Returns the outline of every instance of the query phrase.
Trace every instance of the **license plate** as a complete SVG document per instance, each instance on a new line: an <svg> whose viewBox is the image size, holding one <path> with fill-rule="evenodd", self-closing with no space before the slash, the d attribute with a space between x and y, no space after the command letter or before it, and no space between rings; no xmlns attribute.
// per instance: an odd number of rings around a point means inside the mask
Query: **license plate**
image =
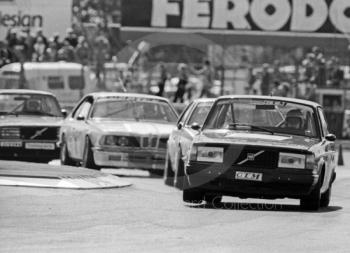
<svg viewBox="0 0 350 253"><path fill-rule="evenodd" d="M39 150L54 150L55 148L55 144L51 143L25 143L25 147L26 149Z"/></svg>
<svg viewBox="0 0 350 253"><path fill-rule="evenodd" d="M22 142L0 142L0 147L4 147L15 148L22 147Z"/></svg>
<svg viewBox="0 0 350 253"><path fill-rule="evenodd" d="M244 172L237 171L235 177L235 179L239 180L256 181L262 181L263 174L261 173Z"/></svg>

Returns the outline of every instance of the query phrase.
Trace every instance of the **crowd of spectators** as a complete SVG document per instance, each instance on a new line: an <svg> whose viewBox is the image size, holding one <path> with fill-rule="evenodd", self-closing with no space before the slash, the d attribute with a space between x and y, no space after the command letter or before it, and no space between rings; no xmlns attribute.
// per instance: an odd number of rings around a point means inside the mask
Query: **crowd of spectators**
<svg viewBox="0 0 350 253"><path fill-rule="evenodd" d="M325 57L320 48L314 47L305 56L298 68L293 68L288 70L284 69L277 60L271 65L266 63L257 71L251 70L250 87L250 93L254 94L282 96L287 97L294 97L316 101L315 93L317 88L340 88L344 86L344 71L341 67L338 57Z"/></svg>

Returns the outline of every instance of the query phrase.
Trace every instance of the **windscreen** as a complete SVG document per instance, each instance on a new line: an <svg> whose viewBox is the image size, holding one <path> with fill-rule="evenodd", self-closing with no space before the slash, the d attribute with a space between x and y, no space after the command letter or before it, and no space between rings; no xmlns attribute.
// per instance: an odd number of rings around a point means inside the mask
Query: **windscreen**
<svg viewBox="0 0 350 253"><path fill-rule="evenodd" d="M145 100L141 101L142 100L114 99L101 99L96 102L94 106L91 114L91 118L107 119L114 120L126 120L145 121L170 123L175 123L177 119L176 115L168 103L160 101L150 100L149 101Z"/></svg>
<svg viewBox="0 0 350 253"><path fill-rule="evenodd" d="M313 108L309 106L295 103L273 100L251 99L235 99L233 100L219 101L214 107L212 112L209 117L204 129L225 129L238 130L243 128L247 128L253 131L259 131L259 130L267 132L304 136L317 138L318 134L315 113Z"/></svg>

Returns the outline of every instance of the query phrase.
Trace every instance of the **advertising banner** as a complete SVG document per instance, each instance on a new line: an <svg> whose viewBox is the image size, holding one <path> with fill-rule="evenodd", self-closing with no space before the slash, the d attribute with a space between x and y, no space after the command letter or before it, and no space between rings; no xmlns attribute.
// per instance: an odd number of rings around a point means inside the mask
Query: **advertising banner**
<svg viewBox="0 0 350 253"><path fill-rule="evenodd" d="M4 39L9 28L17 28L30 27L34 32L36 28L41 28L46 35L50 37L53 33L58 32L63 36L67 28L71 26L72 14L72 0L4 0L0 0L0 39Z"/></svg>
<svg viewBox="0 0 350 253"><path fill-rule="evenodd" d="M255 41L259 36L272 36L300 38L307 44L309 38L336 39L350 39L350 0L345 0L122 0L122 30L128 32L157 32L161 31L174 32L193 32L213 35L214 40L216 35L246 35L253 36ZM282 40L278 43L285 42L294 43L294 41Z"/></svg>

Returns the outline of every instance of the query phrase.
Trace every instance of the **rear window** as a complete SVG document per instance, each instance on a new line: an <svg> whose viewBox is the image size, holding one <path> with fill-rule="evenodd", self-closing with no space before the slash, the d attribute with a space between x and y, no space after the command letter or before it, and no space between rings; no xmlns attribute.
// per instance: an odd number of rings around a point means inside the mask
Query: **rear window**
<svg viewBox="0 0 350 253"><path fill-rule="evenodd" d="M83 77L81 76L69 76L68 79L68 84L70 89L75 90L80 90L84 89L85 86Z"/></svg>
<svg viewBox="0 0 350 253"><path fill-rule="evenodd" d="M48 76L48 85L49 89L57 90L58 89L64 89L64 80L62 76Z"/></svg>

